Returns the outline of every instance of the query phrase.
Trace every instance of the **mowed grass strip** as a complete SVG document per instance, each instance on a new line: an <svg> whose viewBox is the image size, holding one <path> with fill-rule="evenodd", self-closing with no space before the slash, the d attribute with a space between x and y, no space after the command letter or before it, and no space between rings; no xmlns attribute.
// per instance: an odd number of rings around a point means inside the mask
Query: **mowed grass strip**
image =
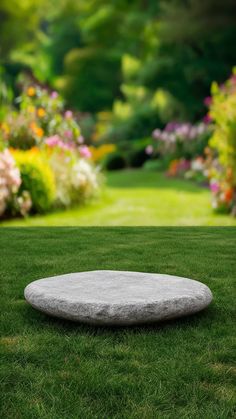
<svg viewBox="0 0 236 419"><path fill-rule="evenodd" d="M235 367L234 360L236 248L236 231L235 227L209 228L31 228L27 229L7 228L0 229L1 318L1 344L2 352L1 375L2 388L1 395L1 418L37 418L43 419L82 418L100 419L161 418L222 419L235 417ZM215 299L208 309L198 315L161 324L130 328L96 328L51 318L33 309L24 301L23 290L28 283L39 278L73 272L98 269L131 270L173 274L200 280L210 286Z"/></svg>
<svg viewBox="0 0 236 419"><path fill-rule="evenodd" d="M31 217L24 219L16 219L5 221L3 224L7 226L155 226L236 226L236 219L227 214L220 214L214 213L211 204L211 194L208 188L200 186L195 183L182 179L176 179L168 178L164 173L156 172L151 172L140 170L126 170L107 173L107 180L106 185L99 199L94 201L87 205L73 208L66 211L61 210L44 215Z"/></svg>

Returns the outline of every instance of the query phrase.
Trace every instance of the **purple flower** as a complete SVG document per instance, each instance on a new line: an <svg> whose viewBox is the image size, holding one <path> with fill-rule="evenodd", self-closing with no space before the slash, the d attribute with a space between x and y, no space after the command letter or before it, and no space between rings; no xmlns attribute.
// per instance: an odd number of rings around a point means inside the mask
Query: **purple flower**
<svg viewBox="0 0 236 419"><path fill-rule="evenodd" d="M176 133L178 136L187 138L189 135L190 130L191 128L190 124L186 123L184 123L180 125L179 126L176 131Z"/></svg>
<svg viewBox="0 0 236 419"><path fill-rule="evenodd" d="M172 132L176 130L181 124L177 123L179 122L171 121L173 122L169 122L165 127L165 131L168 132Z"/></svg>
<svg viewBox="0 0 236 419"><path fill-rule="evenodd" d="M219 192L220 188L219 184L215 181L212 181L210 184L210 188L212 192L213 193L215 194Z"/></svg>
<svg viewBox="0 0 236 419"><path fill-rule="evenodd" d="M209 113L205 115L203 119L203 120L205 124L209 124L212 120L211 116L209 114Z"/></svg>
<svg viewBox="0 0 236 419"><path fill-rule="evenodd" d="M190 169L190 163L189 161L185 159L181 159L179 163L179 166L180 170L186 171Z"/></svg>

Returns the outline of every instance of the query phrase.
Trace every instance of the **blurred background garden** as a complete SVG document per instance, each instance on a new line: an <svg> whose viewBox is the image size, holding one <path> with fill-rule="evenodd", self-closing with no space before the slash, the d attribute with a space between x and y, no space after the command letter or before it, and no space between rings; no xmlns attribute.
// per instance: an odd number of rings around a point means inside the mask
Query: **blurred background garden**
<svg viewBox="0 0 236 419"><path fill-rule="evenodd" d="M0 0L0 224L6 225L236 225L236 4L234 0L120 0Z"/></svg>

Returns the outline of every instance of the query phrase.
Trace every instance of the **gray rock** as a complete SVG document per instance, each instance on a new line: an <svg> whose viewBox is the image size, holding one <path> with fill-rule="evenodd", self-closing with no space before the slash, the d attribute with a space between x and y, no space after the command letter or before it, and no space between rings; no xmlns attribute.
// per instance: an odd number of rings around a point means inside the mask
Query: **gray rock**
<svg viewBox="0 0 236 419"><path fill-rule="evenodd" d="M208 306L212 300L212 293L207 286L197 281L185 278L168 275L121 271L88 271L90 272L73 273L34 281L27 286L24 293L26 300L35 308L50 315L79 322L101 325L128 325L155 322L188 315L198 312Z"/></svg>

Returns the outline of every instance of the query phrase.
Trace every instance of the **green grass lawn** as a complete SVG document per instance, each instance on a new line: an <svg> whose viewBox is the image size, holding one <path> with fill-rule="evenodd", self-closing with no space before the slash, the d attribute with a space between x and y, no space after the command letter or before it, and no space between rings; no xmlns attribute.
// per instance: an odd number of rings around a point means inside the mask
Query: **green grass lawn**
<svg viewBox="0 0 236 419"><path fill-rule="evenodd" d="M15 220L3 223L3 225L38 226L111 226L170 225L187 226L194 225L211 226L236 225L236 220L227 215L217 215L213 213L211 206L211 199L209 190L201 187L189 181L174 179L167 179L164 174L153 172L149 172L142 170L129 170L112 173L108 173L107 186L99 201L93 203L88 206L50 214L43 216L32 217L25 220Z"/></svg>
<svg viewBox="0 0 236 419"><path fill-rule="evenodd" d="M1 342L2 352L1 373L2 388L1 417L9 419L111 419L173 419L219 419L234 418L235 395L234 378L234 336L236 249L236 227L208 228L150 228L105 227L101 228L34 228L30 229L0 228L1 261L0 265L1 291ZM96 328L51 318L33 309L24 301L23 290L28 283L38 278L72 272L97 269L115 269L166 273L197 279L207 284L213 292L214 300L207 310L191 317L161 324L130 328ZM205 192L201 192L200 197L204 200ZM124 185L117 190L126 190Z"/></svg>

